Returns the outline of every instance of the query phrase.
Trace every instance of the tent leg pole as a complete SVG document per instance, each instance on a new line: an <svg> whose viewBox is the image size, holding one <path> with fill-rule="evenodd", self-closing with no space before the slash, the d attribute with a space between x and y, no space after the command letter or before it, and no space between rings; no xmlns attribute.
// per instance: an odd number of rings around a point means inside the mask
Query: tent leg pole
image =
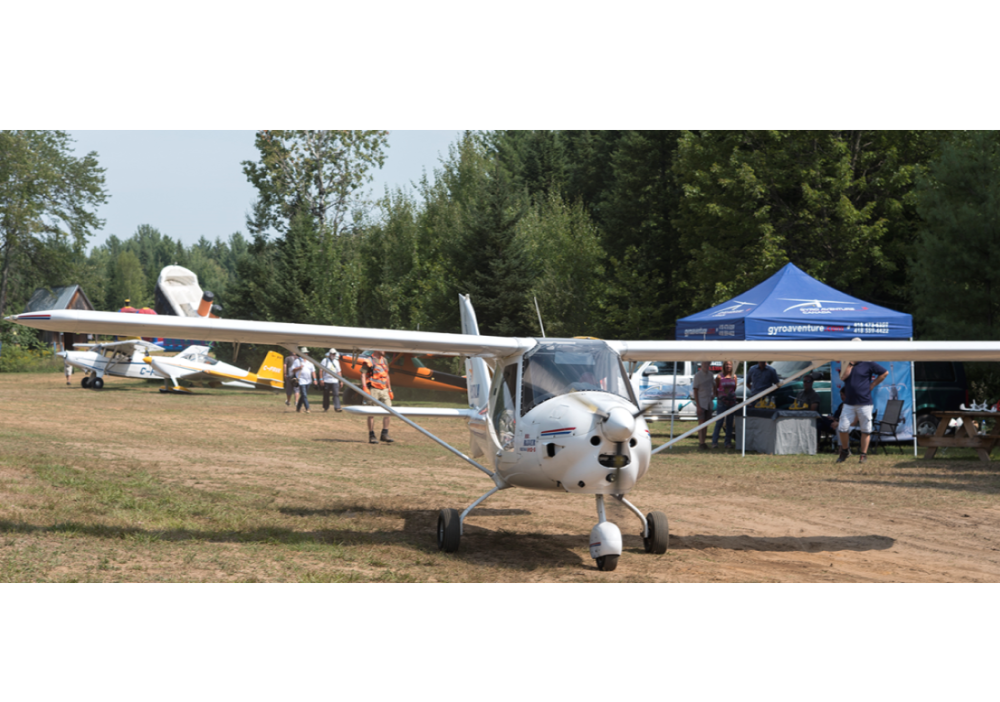
<svg viewBox="0 0 1000 702"><path fill-rule="evenodd" d="M676 382L677 374L677 361L674 361L674 367L672 389L672 405L670 431L670 438L673 439L674 431L674 417L677 412Z"/></svg>
<svg viewBox="0 0 1000 702"><path fill-rule="evenodd" d="M915 390L915 364L911 360L910 365L911 374L910 378L911 392L911 421L913 440L913 444L914 458L918 457L918 450L916 426L916 413ZM910 341L914 340L911 336Z"/></svg>
<svg viewBox="0 0 1000 702"><path fill-rule="evenodd" d="M748 372L747 362L744 360L744 386L743 401L742 418L743 416L742 428L741 457L745 457L746 433L747 427L746 416L746 402L747 394Z"/></svg>

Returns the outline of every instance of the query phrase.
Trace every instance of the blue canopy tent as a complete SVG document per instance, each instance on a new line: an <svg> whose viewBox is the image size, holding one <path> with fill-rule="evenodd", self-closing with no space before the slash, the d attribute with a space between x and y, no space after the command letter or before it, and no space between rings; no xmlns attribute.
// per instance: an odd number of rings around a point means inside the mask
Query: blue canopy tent
<svg viewBox="0 0 1000 702"><path fill-rule="evenodd" d="M847 295L813 278L789 262L772 277L748 291L719 305L679 320L676 331L676 339L759 340L817 340L865 338L887 340L912 338L912 317Z"/></svg>
<svg viewBox="0 0 1000 702"><path fill-rule="evenodd" d="M676 339L757 340L789 340L912 339L912 317L847 295L811 277L793 264L788 263L772 277L753 288L719 305L679 320L676 329ZM909 399L903 413L911 418L914 401L912 383L912 363L893 363L886 388L877 387L875 397L876 407L883 407L888 396ZM833 410L839 404L839 378L832 383L831 403Z"/></svg>

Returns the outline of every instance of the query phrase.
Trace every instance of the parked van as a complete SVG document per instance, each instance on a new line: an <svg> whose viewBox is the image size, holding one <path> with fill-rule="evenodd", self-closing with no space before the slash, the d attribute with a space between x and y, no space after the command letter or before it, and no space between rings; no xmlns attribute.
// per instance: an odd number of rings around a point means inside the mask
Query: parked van
<svg viewBox="0 0 1000 702"><path fill-rule="evenodd" d="M669 419L672 413L675 419L685 421L698 419L692 392L693 378L701 362L693 361L652 361L630 365L630 376L634 392L642 407L654 402L653 406L645 415L648 420ZM711 361L710 367L712 374L719 374L722 369L722 361Z"/></svg>

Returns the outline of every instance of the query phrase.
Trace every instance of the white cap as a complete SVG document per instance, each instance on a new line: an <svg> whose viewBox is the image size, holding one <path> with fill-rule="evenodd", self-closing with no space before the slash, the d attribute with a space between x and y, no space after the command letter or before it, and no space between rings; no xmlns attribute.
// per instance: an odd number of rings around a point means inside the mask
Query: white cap
<svg viewBox="0 0 1000 702"><path fill-rule="evenodd" d="M334 348L330 348L326 355L330 355L335 356L337 355L337 350Z"/></svg>
<svg viewBox="0 0 1000 702"><path fill-rule="evenodd" d="M299 348L299 352L304 354L308 354L309 353L309 349L306 347L303 346Z"/></svg>

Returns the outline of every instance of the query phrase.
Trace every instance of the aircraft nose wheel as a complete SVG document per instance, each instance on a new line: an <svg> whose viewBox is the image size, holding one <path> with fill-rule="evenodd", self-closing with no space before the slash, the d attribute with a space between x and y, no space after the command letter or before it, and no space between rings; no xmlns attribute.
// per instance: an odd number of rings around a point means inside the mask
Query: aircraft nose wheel
<svg viewBox="0 0 1000 702"><path fill-rule="evenodd" d="M440 510L437 527L437 539L439 549L450 554L458 550L461 536L461 529L460 516L457 510L447 508Z"/></svg>
<svg viewBox="0 0 1000 702"><path fill-rule="evenodd" d="M669 537L668 524L666 516L663 512L657 511L653 511L646 515L649 532L649 537L643 537L644 548L647 553L661 554L665 553L668 547Z"/></svg>
<svg viewBox="0 0 1000 702"><path fill-rule="evenodd" d="M608 572L613 571L616 569L618 563L619 557L618 555L607 555L603 556L596 557L596 564L599 571L604 571Z"/></svg>

